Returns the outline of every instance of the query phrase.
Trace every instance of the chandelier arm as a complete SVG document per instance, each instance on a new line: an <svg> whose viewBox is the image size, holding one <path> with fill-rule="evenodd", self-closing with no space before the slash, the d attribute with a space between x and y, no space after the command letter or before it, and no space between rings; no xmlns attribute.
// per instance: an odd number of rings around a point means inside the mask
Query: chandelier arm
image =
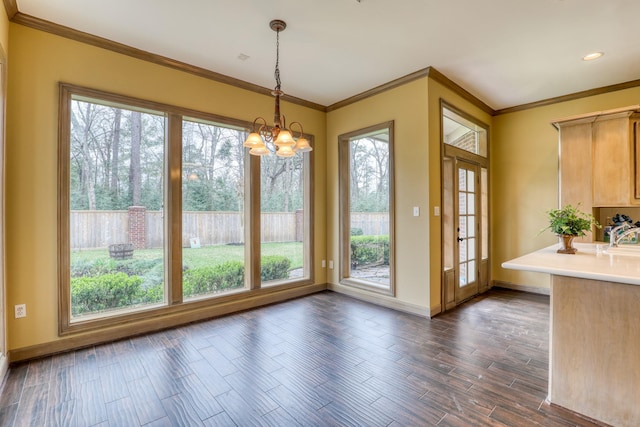
<svg viewBox="0 0 640 427"><path fill-rule="evenodd" d="M295 121L290 123L290 130L293 131L294 126L300 127L299 128L299 137L303 137L304 135L304 133L302 125L300 122Z"/></svg>
<svg viewBox="0 0 640 427"><path fill-rule="evenodd" d="M253 132L259 132L263 127L267 126L267 120L262 117L258 117L253 121L252 128ZM256 130L256 123L259 121L263 122L262 123L258 129L257 131Z"/></svg>

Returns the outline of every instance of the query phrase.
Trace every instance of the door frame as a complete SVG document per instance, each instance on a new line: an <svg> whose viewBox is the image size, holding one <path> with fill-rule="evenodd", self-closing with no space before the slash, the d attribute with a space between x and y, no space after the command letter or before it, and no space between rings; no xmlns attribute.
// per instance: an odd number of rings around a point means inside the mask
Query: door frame
<svg viewBox="0 0 640 427"><path fill-rule="evenodd" d="M457 179L454 175L456 171L456 162L460 160L477 166L480 180L476 210L480 223L480 229L477 233L478 241L476 258L477 262L476 278L478 282L478 292L468 298L473 297L484 292L490 288L490 203L490 148L490 130L488 125L442 99L440 103L441 191L441 215L440 219L441 243L441 312L452 309L458 304L455 297L458 277L455 267L454 251L457 251L457 244L453 244L455 237L455 228L452 216L454 205L454 195L457 195L457 190L454 186ZM473 153L445 143L444 114L445 109L456 114L479 130L486 132L486 156Z"/></svg>

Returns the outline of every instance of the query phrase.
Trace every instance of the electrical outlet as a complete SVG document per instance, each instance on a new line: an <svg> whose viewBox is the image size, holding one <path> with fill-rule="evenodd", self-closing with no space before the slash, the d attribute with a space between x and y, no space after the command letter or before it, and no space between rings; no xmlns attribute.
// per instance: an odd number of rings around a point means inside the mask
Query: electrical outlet
<svg viewBox="0 0 640 427"><path fill-rule="evenodd" d="M321 264L322 266L322 268L326 268L326 260L322 260Z"/></svg>
<svg viewBox="0 0 640 427"><path fill-rule="evenodd" d="M329 260L329 269L333 269L334 267L334 265L333 260Z"/></svg>
<svg viewBox="0 0 640 427"><path fill-rule="evenodd" d="M15 305L15 319L27 317L26 316L26 304L17 304L19 305Z"/></svg>

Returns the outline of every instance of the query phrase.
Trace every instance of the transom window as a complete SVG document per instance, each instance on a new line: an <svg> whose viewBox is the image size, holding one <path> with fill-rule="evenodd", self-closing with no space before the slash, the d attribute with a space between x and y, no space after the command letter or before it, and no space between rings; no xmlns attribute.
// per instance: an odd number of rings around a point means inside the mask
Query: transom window
<svg viewBox="0 0 640 427"><path fill-rule="evenodd" d="M487 157L487 132L485 128L458 114L449 108L442 107L443 131L443 139L444 143L483 157Z"/></svg>

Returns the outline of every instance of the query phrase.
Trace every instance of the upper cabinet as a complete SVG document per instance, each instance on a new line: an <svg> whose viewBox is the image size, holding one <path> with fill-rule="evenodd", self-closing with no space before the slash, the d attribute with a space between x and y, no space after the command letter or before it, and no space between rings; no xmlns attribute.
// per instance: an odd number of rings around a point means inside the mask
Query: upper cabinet
<svg viewBox="0 0 640 427"><path fill-rule="evenodd" d="M558 128L560 136L560 200L561 206L580 203L585 207L627 206L640 205L640 141L639 136L640 106L635 106L594 113L557 120L553 124Z"/></svg>

